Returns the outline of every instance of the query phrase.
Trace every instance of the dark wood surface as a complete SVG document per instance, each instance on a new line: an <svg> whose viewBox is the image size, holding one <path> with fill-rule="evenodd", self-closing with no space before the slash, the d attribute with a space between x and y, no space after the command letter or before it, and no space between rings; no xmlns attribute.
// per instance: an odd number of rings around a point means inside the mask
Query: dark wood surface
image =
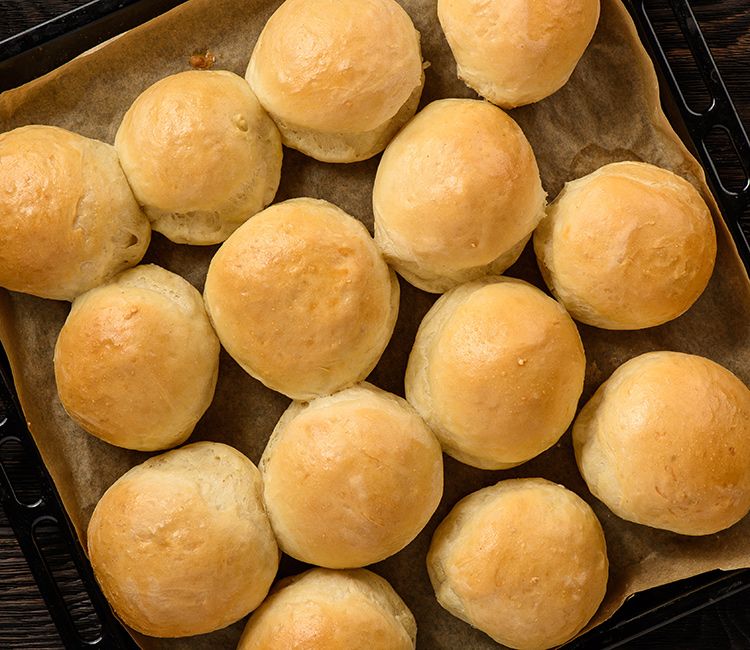
<svg viewBox="0 0 750 650"><path fill-rule="evenodd" d="M45 21L56 17L71 9L84 4L84 2L73 0L0 0L0 41L30 27L37 26Z"/></svg>
<svg viewBox="0 0 750 650"><path fill-rule="evenodd" d="M4 511L0 507L0 650L25 648L52 649L62 648L62 644L13 534ZM750 128L750 0L693 0L692 5L729 90L746 127ZM661 648L735 650L750 649L750 593L744 592L703 609L652 632L645 637L629 643L624 647L651 649ZM665 0L649 0L658 31L668 49L673 66L693 108L703 108L706 103L706 93L688 50L681 37ZM0 0L0 40L50 19L85 3L81 0ZM730 148L717 144L717 158L727 183L736 186L744 182L744 177Z"/></svg>

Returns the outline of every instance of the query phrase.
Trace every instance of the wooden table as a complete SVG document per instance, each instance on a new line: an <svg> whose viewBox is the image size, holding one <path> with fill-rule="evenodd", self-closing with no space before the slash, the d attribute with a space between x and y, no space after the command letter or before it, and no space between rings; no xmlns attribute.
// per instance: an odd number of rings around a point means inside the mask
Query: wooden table
<svg viewBox="0 0 750 650"><path fill-rule="evenodd" d="M59 649L62 644L11 530L4 512L0 507L0 650L27 648ZM692 0L693 7L744 124L750 129L750 0ZM701 650L750 649L750 596L745 592L703 609L657 630L625 647L649 649L661 648ZM83 4L83 0L0 0L0 40ZM672 18L664 0L650 0L660 15L657 26L667 45L673 65L690 101L701 107L702 83ZM730 150L724 150L718 156L722 169L730 179L741 177Z"/></svg>

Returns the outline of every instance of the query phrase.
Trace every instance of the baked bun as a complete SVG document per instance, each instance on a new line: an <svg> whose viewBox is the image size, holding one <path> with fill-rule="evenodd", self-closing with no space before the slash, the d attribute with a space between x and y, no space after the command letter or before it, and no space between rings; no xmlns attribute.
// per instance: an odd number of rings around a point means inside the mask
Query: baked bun
<svg viewBox="0 0 750 650"><path fill-rule="evenodd" d="M324 162L351 162L367 159L380 152L401 126L413 116L420 99L424 78L419 35L407 13L393 0L286 0L272 15L260 35L251 56L246 77L261 103L279 127L286 145Z"/></svg>
<svg viewBox="0 0 750 650"><path fill-rule="evenodd" d="M97 504L88 527L88 553L97 579L110 604L124 623L142 634L163 637L179 637L206 633L222 628L244 616L259 605L267 594L278 568L279 554L262 502L262 486L259 472L252 462L232 447L219 443L199 442L154 457L128 471L108 489Z"/></svg>
<svg viewBox="0 0 750 650"><path fill-rule="evenodd" d="M556 443L573 420L583 385L585 370L584 349L574 323L560 305L536 288L520 280L502 277L489 277L454 289L440 298L426 315L419 328L407 367L405 381L406 397L437 435L445 452L462 462L484 469L505 469L523 463Z"/></svg>
<svg viewBox="0 0 750 650"><path fill-rule="evenodd" d="M706 535L725 529L742 519L750 510L750 391L734 374L709 359L681 353L661 351L640 355L621 365L597 391L580 413L573 428L574 447L579 468L591 492L620 517L630 521L687 535Z"/></svg>
<svg viewBox="0 0 750 650"><path fill-rule="evenodd" d="M504 108L511 108L539 101L560 89L568 80L592 38L599 20L600 0L438 0L438 17L457 64L458 77L485 98Z"/></svg>
<svg viewBox="0 0 750 650"><path fill-rule="evenodd" d="M453 615L481 630L503 645L521 650L541 650L563 644L577 634L596 612L605 594L608 576L608 562L604 535L599 522L587 503L564 487L539 478L506 480L473 493L459 501L435 532L427 557L427 569L439 603Z"/></svg>
<svg viewBox="0 0 750 650"><path fill-rule="evenodd" d="M65 410L83 429L109 443L124 448L148 451L170 448L184 442L212 401L217 380L219 360L219 342L208 320L200 293L181 277L155 265L142 265L119 274L111 283L89 291L76 299L55 345L54 366L58 393Z"/></svg>
<svg viewBox="0 0 750 650"><path fill-rule="evenodd" d="M211 262L205 285L205 299L209 314L222 343L229 353L246 371L269 387L296 399L309 399L337 391L364 379L375 366L390 339L398 313L399 289L395 274L386 266L365 226L327 201L301 198L274 205L256 216L236 232L219 250Z"/></svg>
<svg viewBox="0 0 750 650"><path fill-rule="evenodd" d="M549 288L577 321L605 329L630 330L655 326L676 318L690 308L704 290L712 274L716 253L715 229L709 209L695 188L687 181L669 171L645 163L623 162L606 165L590 175L566 184L534 235L534 246L541 271Z"/></svg>
<svg viewBox="0 0 750 650"><path fill-rule="evenodd" d="M32 125L0 134L0 283L2 287L46 298L68 300L110 279L119 272L138 263L144 255L150 240L150 225L138 206L111 146L56 127Z"/></svg>
<svg viewBox="0 0 750 650"><path fill-rule="evenodd" d="M365 569L338 571L317 568L283 581L250 618L236 650L302 649L307 650L414 650L417 627L412 613L386 580Z"/></svg>
<svg viewBox="0 0 750 650"><path fill-rule="evenodd" d="M282 159L281 138L275 126L243 78L227 71L204 71L190 70L163 78L140 94L126 113L116 135L115 146L133 192L151 220L153 229L177 243L198 244L214 244L223 241L240 225L271 202L279 185Z"/></svg>
<svg viewBox="0 0 750 650"><path fill-rule="evenodd" d="M293 557L309 563L330 568L349 568L363 566L382 560L399 551L415 538L435 511L442 495L443 467L440 447L433 434L404 400L366 383L306 404L294 402L282 416L272 434L260 462L264 483L264 498L271 522L282 550Z"/></svg>
<svg viewBox="0 0 750 650"><path fill-rule="evenodd" d="M544 214L545 196L533 150L518 125L500 109L484 101L461 99L444 99L429 104L398 134L385 151L378 168L373 191L376 241L389 262L409 282L426 291L442 292L459 284L492 273L500 273L516 261L533 231Z"/></svg>

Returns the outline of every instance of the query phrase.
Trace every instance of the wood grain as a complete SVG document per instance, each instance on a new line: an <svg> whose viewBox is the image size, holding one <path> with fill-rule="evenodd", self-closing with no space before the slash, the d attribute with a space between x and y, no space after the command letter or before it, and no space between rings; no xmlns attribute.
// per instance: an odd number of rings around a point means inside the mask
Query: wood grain
<svg viewBox="0 0 750 650"><path fill-rule="evenodd" d="M692 0L692 7L742 121L746 125L750 125L750 70L750 4L745 0ZM648 0L648 12L662 43L670 58L671 66L691 108L697 111L704 111L711 104L711 97L691 55L689 48L676 22L667 0ZM717 163L725 186L731 190L741 189L747 181L747 174L742 168L728 139L716 138L711 140L709 148Z"/></svg>
<svg viewBox="0 0 750 650"><path fill-rule="evenodd" d="M0 507L0 648L7 649L16 648L53 649L62 647L58 634L13 534L4 511Z"/></svg>
<svg viewBox="0 0 750 650"><path fill-rule="evenodd" d="M22 648L56 650L62 647L61 642L12 532L4 512L0 509L0 649L18 649ZM692 5L745 126L750 128L750 2L746 0L693 0ZM625 646L656 650L660 648L723 649L750 649L750 610L746 605L748 597L746 593L717 603L653 632L636 643ZM668 53L675 72L692 106L697 109L704 108L710 100L666 0L649 0L650 15ZM0 40L84 4L81 0L0 0ZM718 143L714 153L727 184L737 186L745 183L745 173L736 166L736 159L730 146ZM72 584L73 576L69 569L62 567L62 574Z"/></svg>
<svg viewBox="0 0 750 650"><path fill-rule="evenodd" d="M56 17L72 9L85 4L84 2L67 0L0 0L0 41L24 30Z"/></svg>

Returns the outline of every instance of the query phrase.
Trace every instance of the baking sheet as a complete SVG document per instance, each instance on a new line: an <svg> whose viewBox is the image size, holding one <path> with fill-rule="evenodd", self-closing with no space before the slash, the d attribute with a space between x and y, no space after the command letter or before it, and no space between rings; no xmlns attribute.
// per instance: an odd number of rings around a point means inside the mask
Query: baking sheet
<svg viewBox="0 0 750 650"><path fill-rule="evenodd" d="M609 332L579 325L588 358L584 401L621 362L649 350L672 349L709 356L750 382L750 282L729 235L708 192L701 169L672 131L660 109L655 73L620 0L603 0L600 24L590 46L567 86L539 104L511 111L533 144L550 201L567 180L579 177L608 162L627 159L643 160L671 169L694 183L709 202L717 220L718 252L716 271L705 293L689 312L672 323L641 332ZM217 57L215 67L243 74L258 32L279 2L271 0L192 0L28 85L0 95L0 127L2 131L30 123L55 124L111 143L125 109L144 88L167 74L188 69L191 55L209 50ZM445 495L437 512L422 534L402 552L372 568L390 581L418 618L418 647L441 650L462 647L470 650L497 647L489 638L447 614L435 601L424 563L431 533L455 502L468 493L507 477L540 476L562 483L591 502L605 529L611 571L607 596L591 625L607 619L629 594L715 568L731 569L750 566L750 516L723 533L700 538L687 538L619 520L589 494L577 471L568 432L558 445L523 466L507 471L481 471L446 458ZM70 305L0 290L0 337L8 353L28 424L81 540L97 499L116 478L148 455L114 448L84 433L64 414L55 390L52 361L54 342ZM215 440L230 443L258 462L267 438L289 401L251 379L223 351L215 400L189 440ZM303 195L330 200L361 219L372 231L371 190L378 159L350 165L324 165L285 148L282 180L276 201ZM422 104L441 97L471 97L475 94L455 78L455 65L436 19L436 0L402 0L422 35L424 59L429 62ZM407 357L420 320L436 298L402 282L401 310L394 337L368 381L402 395ZM178 272L201 290L208 263L216 248L175 245L155 233L145 260ZM155 640L136 635L143 648L234 648L243 622L209 635L179 640ZM529 248L508 273L544 287ZM301 571L301 565L286 558L282 563L282 573Z"/></svg>

